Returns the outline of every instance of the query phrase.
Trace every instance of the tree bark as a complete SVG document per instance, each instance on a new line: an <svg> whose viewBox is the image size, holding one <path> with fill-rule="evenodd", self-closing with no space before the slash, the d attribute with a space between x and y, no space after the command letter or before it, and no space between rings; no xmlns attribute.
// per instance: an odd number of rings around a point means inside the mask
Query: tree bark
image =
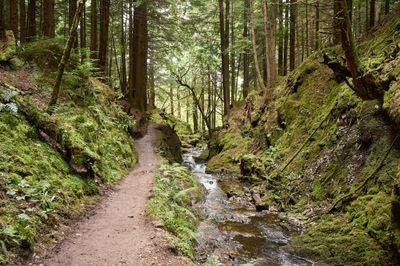
<svg viewBox="0 0 400 266"><path fill-rule="evenodd" d="M243 86L242 91L244 100L247 96L249 91L249 81L250 83L249 76L249 55L247 45L244 49L243 56ZM249 8L249 0L244 0L244 6L245 4L243 18L244 16L243 23L243 39L246 40L248 39L248 20L249 14L248 16Z"/></svg>
<svg viewBox="0 0 400 266"><path fill-rule="evenodd" d="M296 0L290 0L290 45L289 66L292 72L295 68L295 61L296 53L295 55L296 39L296 30L297 10L297 5Z"/></svg>
<svg viewBox="0 0 400 266"><path fill-rule="evenodd" d="M28 14L27 39L28 41L32 41L35 39L36 35L36 0L29 0L28 5Z"/></svg>
<svg viewBox="0 0 400 266"><path fill-rule="evenodd" d="M334 0L333 3L333 18L332 22L333 36L333 45L336 45L340 43L341 41L341 32L340 25L341 23L340 18L341 20L340 11L341 13L340 5L341 7L340 1L342 0Z"/></svg>
<svg viewBox="0 0 400 266"><path fill-rule="evenodd" d="M121 22L120 20L121 26L121 90L124 95L126 95L127 81L127 76L126 57L126 39L124 15L124 1L121 1ZM154 109L154 103L153 105L151 100L151 105Z"/></svg>
<svg viewBox="0 0 400 266"><path fill-rule="evenodd" d="M270 85L274 87L276 79L277 73L276 54L276 50L277 22L277 12L278 4L277 0L272 0L271 5L271 14L270 19L271 21L270 26L271 24L270 33L270 43L269 47L270 49L269 53L270 57L269 63L270 61Z"/></svg>
<svg viewBox="0 0 400 266"><path fill-rule="evenodd" d="M230 103L233 107L233 105L235 101L235 83L236 79L235 75L236 75L235 69L237 68L235 67L236 63L235 52L232 48L231 55L231 68L230 66L231 72L231 91L230 95L231 101ZM235 43L235 33L234 22L234 18L233 16L231 22L231 47L234 47ZM232 2L232 13L231 11L232 16L234 15L234 6Z"/></svg>
<svg viewBox="0 0 400 266"><path fill-rule="evenodd" d="M129 101L132 107L136 108L140 111L146 111L147 98L146 94L147 88L147 67L148 45L147 18L147 1L142 1L140 5L135 8L133 25L134 23L133 42L131 43L132 53L132 60L134 59L133 65L130 70L130 92Z"/></svg>
<svg viewBox="0 0 400 266"><path fill-rule="evenodd" d="M86 28L86 7L84 6L81 17L80 28L80 39L81 57L81 58L82 63L87 56L85 48L87 47Z"/></svg>
<svg viewBox="0 0 400 266"><path fill-rule="evenodd" d="M97 59L98 57L98 30L97 23L98 25L97 18L97 0L92 0L91 3L91 26L90 39L91 37L90 44L91 58L93 59Z"/></svg>
<svg viewBox="0 0 400 266"><path fill-rule="evenodd" d="M288 5L290 0L286 0L285 5L285 26L284 37L283 56L283 75L285 76L287 75L288 67L288 59L289 33L289 5Z"/></svg>
<svg viewBox="0 0 400 266"><path fill-rule="evenodd" d="M69 0L69 30L70 30L73 24L74 18L77 8L77 0ZM78 46L78 40L77 35L73 44L73 48L77 48Z"/></svg>
<svg viewBox="0 0 400 266"><path fill-rule="evenodd" d="M193 102L193 107L192 111L193 119L194 133L197 133L199 131L198 122L198 117L196 101L197 100L195 94L192 94Z"/></svg>
<svg viewBox="0 0 400 266"><path fill-rule="evenodd" d="M222 70L222 77L223 81L222 83L224 99L224 115L228 114L230 101L229 96L229 57L228 52L229 42L228 38L229 36L229 32L227 33L228 29L224 25L224 14L228 13L229 15L229 10L224 11L224 0L219 0L219 8L220 28L221 48ZM227 14L225 17L225 23L227 20ZM228 4L230 0L226 0ZM229 29L229 23L228 26Z"/></svg>
<svg viewBox="0 0 400 266"><path fill-rule="evenodd" d="M20 20L20 41L21 43L25 43L26 41L26 9L25 0L19 0L19 4L20 14L19 18ZM1 13L0 15L1 17Z"/></svg>
<svg viewBox="0 0 400 266"><path fill-rule="evenodd" d="M316 3L315 9L316 15L315 14L316 19L315 33L315 51L318 51L320 47L319 42L320 44L319 35L319 29L320 17L319 0L317 0Z"/></svg>
<svg viewBox="0 0 400 266"><path fill-rule="evenodd" d="M149 67L149 79L150 91L149 104L151 109L152 109L156 108L155 103L155 78L154 64L151 60ZM178 101L178 106L180 103L178 99Z"/></svg>
<svg viewBox="0 0 400 266"><path fill-rule="evenodd" d="M284 30L285 30L283 27L283 1L281 0L279 0L278 20L279 26L278 45L278 75L282 76L283 74L283 42Z"/></svg>
<svg viewBox="0 0 400 266"><path fill-rule="evenodd" d="M375 11L376 13L375 9L376 5L375 0L370 0L370 8L369 12L370 10L369 21L369 29L373 28L375 24Z"/></svg>
<svg viewBox="0 0 400 266"><path fill-rule="evenodd" d="M9 0L9 4L10 24L10 28L13 32L16 40L18 39L18 1L14 0Z"/></svg>
<svg viewBox="0 0 400 266"><path fill-rule="evenodd" d="M45 16L44 15L43 29L43 33L45 37L54 38L55 36L55 30L54 5L55 4L54 0L43 0L43 8Z"/></svg>
<svg viewBox="0 0 400 266"><path fill-rule="evenodd" d="M270 51L270 38L268 28L268 9L266 0L262 0L263 12L264 32L264 42L265 48L264 46L265 52L265 58L264 60L265 64L265 68L266 80L266 87L269 88L271 87L271 74L272 76L271 69L271 65L270 58L271 60Z"/></svg>
<svg viewBox="0 0 400 266"><path fill-rule="evenodd" d="M384 14L387 15L389 12L390 4L390 0L385 0Z"/></svg>
<svg viewBox="0 0 400 266"><path fill-rule="evenodd" d="M251 32L252 38L252 44L254 60L256 74L257 76L257 80L261 90L265 90L265 86L262 78L259 66L258 59L256 43L255 34L254 18L253 5L252 0L249 0L250 21Z"/></svg>
<svg viewBox="0 0 400 266"><path fill-rule="evenodd" d="M79 4L79 6L76 11L73 22L70 32L70 35L67 43L60 63L58 67L58 71L55 85L54 86L50 102L48 107L47 112L51 114L53 111L53 107L57 102L60 92L60 87L62 79L63 74L66 66L69 60L73 44L77 35L77 29L79 22L80 16L84 6L85 2L86 1L84 1Z"/></svg>
<svg viewBox="0 0 400 266"><path fill-rule="evenodd" d="M100 36L99 51L99 55L98 53L99 60L98 64L100 69L103 73L106 73L107 69L107 52L109 37L109 16L110 4L110 0L102 0L100 3Z"/></svg>

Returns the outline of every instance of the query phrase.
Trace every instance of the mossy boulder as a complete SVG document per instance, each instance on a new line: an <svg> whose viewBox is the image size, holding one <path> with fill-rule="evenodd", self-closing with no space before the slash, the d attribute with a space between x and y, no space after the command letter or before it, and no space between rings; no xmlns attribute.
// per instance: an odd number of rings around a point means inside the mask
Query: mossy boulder
<svg viewBox="0 0 400 266"><path fill-rule="evenodd" d="M0 62L7 62L16 56L17 50L16 41L14 36L13 31L9 30L7 31L6 32L5 40L4 42L0 42Z"/></svg>

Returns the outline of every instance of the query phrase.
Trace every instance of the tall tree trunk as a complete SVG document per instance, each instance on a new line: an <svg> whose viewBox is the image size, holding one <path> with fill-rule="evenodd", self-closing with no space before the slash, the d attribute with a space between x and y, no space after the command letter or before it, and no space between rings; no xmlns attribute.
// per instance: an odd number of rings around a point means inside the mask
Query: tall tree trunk
<svg viewBox="0 0 400 266"><path fill-rule="evenodd" d="M369 24L369 28L370 30L373 26L374 28L375 22L375 7L376 5L375 0L370 0L370 7Z"/></svg>
<svg viewBox="0 0 400 266"><path fill-rule="evenodd" d="M145 111L147 101L146 97L147 85L147 66L148 44L147 19L147 1L142 1L140 5L135 8L134 17L134 23L133 42L131 43L134 61L131 70L130 68L131 73L130 86L130 94L129 101L131 106L141 111Z"/></svg>
<svg viewBox="0 0 400 266"><path fill-rule="evenodd" d="M286 0L285 3L285 27L284 36L283 63L283 75L285 76L287 75L288 67L288 58L289 40L289 1L291 0Z"/></svg>
<svg viewBox="0 0 400 266"><path fill-rule="evenodd" d="M227 33L229 29L229 23L227 29L224 23L224 14L229 13L228 7L224 12L224 0L219 0L219 10L220 28L221 48L222 70L222 77L223 81L222 83L224 99L224 115L228 114L230 105L229 90L229 57L228 52L229 42L228 37L229 39L229 32ZM227 14L225 17L225 22L229 20ZM228 4L230 0L226 0Z"/></svg>
<svg viewBox="0 0 400 266"><path fill-rule="evenodd" d="M333 45L336 45L340 43L341 41L341 33L340 24L341 24L340 17L340 11L341 13L340 5L341 7L340 1L342 0L334 0L333 3L333 18L332 22L333 36Z"/></svg>
<svg viewBox="0 0 400 266"><path fill-rule="evenodd" d="M151 109L152 109L156 108L155 103L155 76L154 65L153 61L151 61L149 67L149 78L150 94L149 104ZM180 103L178 99L178 101L178 106ZM179 96L178 97L179 99Z"/></svg>
<svg viewBox="0 0 400 266"><path fill-rule="evenodd" d="M266 82L266 86L268 89L271 85L271 74L272 76L271 69L271 63L270 61L271 57L269 53L270 53L270 38L268 28L268 13L267 2L266 0L262 0L263 11L264 27L264 42L265 48L264 46L265 52L265 58L264 60L265 64L264 68L265 66Z"/></svg>
<svg viewBox="0 0 400 266"><path fill-rule="evenodd" d="M9 0L9 4L10 24L10 28L13 32L16 40L18 39L18 1L14 0Z"/></svg>
<svg viewBox="0 0 400 266"><path fill-rule="evenodd" d="M249 0L250 21L251 32L252 40L252 44L254 60L256 74L257 76L257 80L261 90L265 90L265 86L262 78L259 66L258 59L256 43L255 35L254 16L253 5L252 0Z"/></svg>
<svg viewBox="0 0 400 266"><path fill-rule="evenodd" d="M384 13L386 16L389 12L390 4L390 0L385 0L385 4Z"/></svg>
<svg viewBox="0 0 400 266"><path fill-rule="evenodd" d="M28 5L28 16L27 37L28 41L32 41L35 39L36 35L36 0L29 0Z"/></svg>
<svg viewBox="0 0 400 266"><path fill-rule="evenodd" d="M195 95L193 93L192 97L193 101L193 110L192 108L193 119L194 133L197 133L199 131L198 118L197 108Z"/></svg>
<svg viewBox="0 0 400 266"><path fill-rule="evenodd" d="M81 57L82 63L87 56L85 48L87 47L86 38L86 7L84 7L82 13L81 17L82 16L80 24L80 43L81 53Z"/></svg>
<svg viewBox="0 0 400 266"><path fill-rule="evenodd" d="M236 76L235 70L236 60L235 56L235 52L232 48L231 55L231 92L230 94L232 107L235 101L235 83L236 79L235 74ZM235 43L235 37L234 20L234 16L233 18L234 12L234 5L232 2L232 10L231 15L232 13L231 28L231 47L234 47Z"/></svg>
<svg viewBox="0 0 400 266"><path fill-rule="evenodd" d="M177 115L179 119L182 119L181 110L181 104L180 91L181 90L177 89Z"/></svg>
<svg viewBox="0 0 400 266"><path fill-rule="evenodd" d="M109 37L109 20L110 0L102 0L100 3L100 35L99 52L98 57L99 55L99 67L102 72L106 73L107 69L107 52Z"/></svg>
<svg viewBox="0 0 400 266"><path fill-rule="evenodd" d="M247 96L249 91L249 81L250 83L249 76L249 56L247 44L244 49L243 56L243 86L242 90L243 94L243 98L244 100ZM249 8L249 0L244 0L244 6L245 4L243 18L244 16L243 25L243 39L246 40L248 39L248 22L249 14L248 16Z"/></svg>
<svg viewBox="0 0 400 266"><path fill-rule="evenodd" d="M295 61L296 53L295 55L296 39L296 30L297 10L297 5L296 0L290 0L290 51L289 60L290 62L289 67L292 72L295 68Z"/></svg>
<svg viewBox="0 0 400 266"><path fill-rule="evenodd" d="M97 59L98 57L98 30L97 23L98 25L97 18L97 0L92 0L91 3L91 24L90 39L91 37L90 44L91 58L93 59Z"/></svg>
<svg viewBox="0 0 400 266"><path fill-rule="evenodd" d="M308 4L308 0L304 0L306 1L305 6L306 10L305 11L306 22L305 29L305 39L306 53L306 57L310 56L309 55L309 46L310 48L309 41L309 21Z"/></svg>
<svg viewBox="0 0 400 266"><path fill-rule="evenodd" d="M319 4L319 0L316 0L316 5L315 9L316 15L315 14L316 19L315 26L316 24L315 35L315 51L318 51L320 47L319 32L320 13Z"/></svg>
<svg viewBox="0 0 400 266"><path fill-rule="evenodd" d="M124 95L126 95L127 82L127 78L126 57L126 39L124 15L124 1L121 1L121 22L120 20L121 26L121 90ZM150 104L154 109L154 104L150 99Z"/></svg>
<svg viewBox="0 0 400 266"><path fill-rule="evenodd" d="M276 50L277 20L277 12L278 4L277 0L272 0L271 5L271 21L270 26L271 24L270 37L270 47L269 45L270 50L269 52L270 58L269 63L270 61L270 84L272 87L275 83L277 73L276 54Z"/></svg>
<svg viewBox="0 0 400 266"><path fill-rule="evenodd" d="M70 30L73 24L74 16L76 12L77 6L77 0L69 0L69 28ZM73 48L77 48L78 46L78 39L76 35L73 45ZM77 32L75 33L77 34Z"/></svg>
<svg viewBox="0 0 400 266"><path fill-rule="evenodd" d="M284 30L285 30L283 27L283 0L279 0L278 20L279 24L279 28L278 45L278 75L282 76L284 74L283 67L283 42Z"/></svg>
<svg viewBox="0 0 400 266"><path fill-rule="evenodd" d="M45 37L54 38L55 36L55 26L54 7L55 3L54 0L43 0L43 9L45 16L44 15L43 29L43 33Z"/></svg>
<svg viewBox="0 0 400 266"><path fill-rule="evenodd" d="M52 94L51 99L48 106L47 112L51 114L53 111L53 107L57 102L60 92L60 87L62 79L63 74L70 57L72 47L74 42L77 35L77 30L81 13L85 4L85 0L79 4L79 6L76 10L76 11L70 32L70 35L67 43L60 63L58 67L58 71L55 85L54 86Z"/></svg>
<svg viewBox="0 0 400 266"><path fill-rule="evenodd" d="M20 41L21 43L25 43L26 41L26 30L27 32L26 25L26 7L25 0L19 0L19 4L20 14L19 18L20 20Z"/></svg>
<svg viewBox="0 0 400 266"><path fill-rule="evenodd" d="M369 0L365 0L365 31L366 33L369 29L369 14L370 16L369 11Z"/></svg>

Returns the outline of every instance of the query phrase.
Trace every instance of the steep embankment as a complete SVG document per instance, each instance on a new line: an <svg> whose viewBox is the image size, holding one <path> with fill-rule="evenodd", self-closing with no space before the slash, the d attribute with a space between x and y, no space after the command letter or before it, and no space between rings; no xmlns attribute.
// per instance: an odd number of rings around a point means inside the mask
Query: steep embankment
<svg viewBox="0 0 400 266"><path fill-rule="evenodd" d="M117 93L91 76L93 68L89 62L80 63L74 54L65 76L62 94L52 116L47 115L44 110L49 99L57 65L62 53L62 40L55 39L36 42L31 44L18 54L23 62L16 58L10 66L6 64L0 70L0 200L1 207L0 216L0 264L10 264L18 257L31 255L45 243L55 241L57 234L70 219L85 211L87 203L94 202L102 187L116 183L137 161L134 143L128 131L135 122L119 106Z"/></svg>
<svg viewBox="0 0 400 266"><path fill-rule="evenodd" d="M368 69L384 79L391 75L397 78L386 92L383 105L378 101L361 101L344 82L339 83L334 80L332 71L322 63L325 52L338 61L342 61L340 48L336 47L313 54L270 93L259 94L255 91L243 102L232 110L223 127L214 134L209 144L210 159L207 169L212 171L229 170L240 174L254 183L246 195L250 199L258 194L270 205L270 209L293 213L300 218L304 227L309 227L306 233L296 238L289 247L292 251L320 262L360 265L395 264L399 262L400 242L399 208L400 156L398 136L400 91L400 21L398 8L381 28L372 33L359 46L362 61Z"/></svg>

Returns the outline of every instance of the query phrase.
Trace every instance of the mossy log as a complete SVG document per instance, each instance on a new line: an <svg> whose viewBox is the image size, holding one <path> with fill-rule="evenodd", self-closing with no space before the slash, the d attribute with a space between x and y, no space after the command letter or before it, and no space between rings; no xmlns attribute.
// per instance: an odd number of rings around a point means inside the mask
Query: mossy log
<svg viewBox="0 0 400 266"><path fill-rule="evenodd" d="M13 58L15 57L17 49L16 42L13 32L14 31L8 30L10 31L6 31L6 37L4 42L0 42L0 62L7 62Z"/></svg>

